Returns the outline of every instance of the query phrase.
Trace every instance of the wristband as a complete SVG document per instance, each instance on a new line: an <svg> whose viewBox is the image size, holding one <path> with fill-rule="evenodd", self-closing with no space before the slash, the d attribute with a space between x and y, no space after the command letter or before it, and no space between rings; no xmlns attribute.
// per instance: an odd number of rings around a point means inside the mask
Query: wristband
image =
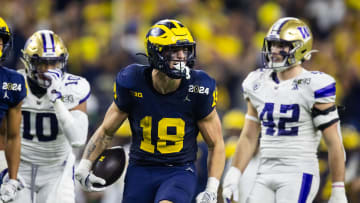
<svg viewBox="0 0 360 203"><path fill-rule="evenodd" d="M206 189L207 190L211 192L215 192L213 193L217 194L217 192L219 185L219 180L217 178L213 177L209 177L207 182Z"/></svg>

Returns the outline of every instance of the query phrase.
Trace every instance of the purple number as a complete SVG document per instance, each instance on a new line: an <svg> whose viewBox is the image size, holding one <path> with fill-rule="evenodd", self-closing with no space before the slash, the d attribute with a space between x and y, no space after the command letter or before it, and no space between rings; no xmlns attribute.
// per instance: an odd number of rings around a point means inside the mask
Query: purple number
<svg viewBox="0 0 360 203"><path fill-rule="evenodd" d="M265 103L264 109L262 111L260 115L260 120L261 120L263 125L267 127L266 134L269 135L274 135L275 131L274 129L275 125L273 118L274 104L275 103ZM266 113L266 120L264 117Z"/></svg>
<svg viewBox="0 0 360 203"><path fill-rule="evenodd" d="M278 126L279 130L278 135L281 136L296 136L298 133L298 127L291 127L290 130L286 130L286 123L297 122L299 119L299 109L300 109L298 104L293 104L291 105L281 105L280 108L280 113L286 113L290 110L292 110L292 117L288 118L280 117L279 120Z"/></svg>
<svg viewBox="0 0 360 203"><path fill-rule="evenodd" d="M277 135L280 136L297 136L298 134L298 126L294 127L292 127L288 130L286 130L286 123L292 123L297 122L299 121L300 113L300 108L298 104L292 104L288 105L282 104L280 106L280 113L284 114L288 112L288 111L292 111L292 113L291 117L281 117L279 118L278 127L278 131ZM266 135L274 135L276 126L273 117L274 107L274 103L265 103L265 105L260 115L260 120L262 121L262 125L268 128L266 130Z"/></svg>

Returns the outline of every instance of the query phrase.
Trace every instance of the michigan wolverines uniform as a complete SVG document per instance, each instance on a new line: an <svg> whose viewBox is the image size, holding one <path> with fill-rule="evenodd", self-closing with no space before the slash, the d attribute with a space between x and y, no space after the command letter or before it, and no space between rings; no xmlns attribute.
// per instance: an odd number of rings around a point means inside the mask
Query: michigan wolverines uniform
<svg viewBox="0 0 360 203"><path fill-rule="evenodd" d="M312 113L312 109L315 103L328 103L335 102L335 80L330 76L324 73L315 71L311 72L303 69L301 74L294 78L284 81L279 81L274 71L267 69L260 69L249 74L243 83L244 97L250 101L252 105L256 108L261 125L261 137L260 142L261 164L259 169L260 177L257 182L275 190L281 189L282 185L287 184L293 184L292 190L284 191L281 194L289 196L289 202L294 202L301 199L312 199L316 194L319 183L319 173L317 155L316 155L321 136L317 131L326 126L315 127ZM280 178L276 181L269 182L267 178L278 174ZM261 194L266 194L266 187L261 191L252 191L252 195Z"/></svg>
<svg viewBox="0 0 360 203"><path fill-rule="evenodd" d="M163 199L173 200L175 202L190 202L195 190L196 184L196 175L193 162L196 158L197 148L196 137L199 131L197 126L197 122L212 112L216 104L216 100L215 81L204 72L199 70L192 70L190 80L182 79L179 87L176 91L164 95L157 92L152 85L151 74L152 68L146 66L134 64L122 69L117 76L114 88L114 100L119 109L129 114L128 118L130 122L132 133L132 142L130 150L130 161L125 180L124 202L157 202ZM169 191L165 189L168 187L173 188L177 188L177 190ZM139 183L141 183L143 189L139 189ZM184 174L179 176L179 173Z"/></svg>
<svg viewBox="0 0 360 203"><path fill-rule="evenodd" d="M16 202L23 202L30 199L34 200L36 192L36 202L56 202L57 195L62 195L62 202L74 202L74 189L73 174L74 156L72 153L72 148L69 142L66 138L55 113L53 105L46 94L40 98L36 97L29 88L29 92L22 106L22 117L21 132L22 138L21 161L19 170L19 174L25 179L26 187L19 195ZM63 80L60 89L62 93L62 99L67 109L72 109L88 99L90 95L90 86L86 79L69 73L64 73ZM26 74L24 70L19 71L26 79ZM41 187L41 192L37 193Z"/></svg>
<svg viewBox="0 0 360 203"><path fill-rule="evenodd" d="M2 66L0 66L0 81L1 85L0 94L0 124L1 124L9 109L19 104L26 96L27 91L23 76L19 74L15 71ZM7 163L4 156L0 156L1 160L0 161L0 171L1 171L6 168L7 168Z"/></svg>

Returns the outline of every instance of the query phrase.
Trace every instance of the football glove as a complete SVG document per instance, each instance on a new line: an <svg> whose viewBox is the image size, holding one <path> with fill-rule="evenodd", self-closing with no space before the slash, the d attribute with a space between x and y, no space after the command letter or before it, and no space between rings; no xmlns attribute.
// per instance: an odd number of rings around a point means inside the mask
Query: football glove
<svg viewBox="0 0 360 203"><path fill-rule="evenodd" d="M7 202L12 201L15 199L17 192L18 191L24 188L24 186L20 181L13 179L9 179L1 185L0 192L1 199L3 202Z"/></svg>
<svg viewBox="0 0 360 203"><path fill-rule="evenodd" d="M209 177L207 183L207 185L205 191L202 192L197 195L196 199L196 203L216 203L217 201L217 192L219 184L219 181L214 177Z"/></svg>
<svg viewBox="0 0 360 203"><path fill-rule="evenodd" d="M51 81L51 85L47 88L47 95L50 101L53 103L58 99L62 97L62 95L58 88L60 88L63 77L63 72L59 69L49 69L48 71L43 74Z"/></svg>
<svg viewBox="0 0 360 203"><path fill-rule="evenodd" d="M223 190L222 194L223 196L224 202L231 202L231 199L232 197L235 202L238 202L239 198L239 183L241 176L241 171L237 168L233 166L232 165L226 174L223 183Z"/></svg>
<svg viewBox="0 0 360 203"><path fill-rule="evenodd" d="M331 196L329 202L330 203L348 203L348 201L346 195L344 186L344 182L336 182L332 184L332 189Z"/></svg>
<svg viewBox="0 0 360 203"><path fill-rule="evenodd" d="M90 192L97 191L102 191L107 188L106 187L100 188L93 187L93 184L96 183L103 185L105 185L106 181L103 179L94 175L90 170L92 164L90 160L82 159L80 162L80 163L75 172L75 179L79 181L81 186L83 190Z"/></svg>

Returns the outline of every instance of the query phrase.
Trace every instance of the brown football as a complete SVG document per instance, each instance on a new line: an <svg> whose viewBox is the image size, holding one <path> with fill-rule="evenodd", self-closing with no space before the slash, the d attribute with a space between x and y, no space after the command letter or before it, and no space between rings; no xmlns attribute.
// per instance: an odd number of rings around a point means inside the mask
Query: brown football
<svg viewBox="0 0 360 203"><path fill-rule="evenodd" d="M126 156L123 147L119 146L115 146L115 147L110 148L103 151L100 155L95 161L92 167L92 170L94 175L104 179L106 182L105 186L97 183L93 184L94 187L100 188L108 186L112 184L121 177L125 169L126 161Z"/></svg>

